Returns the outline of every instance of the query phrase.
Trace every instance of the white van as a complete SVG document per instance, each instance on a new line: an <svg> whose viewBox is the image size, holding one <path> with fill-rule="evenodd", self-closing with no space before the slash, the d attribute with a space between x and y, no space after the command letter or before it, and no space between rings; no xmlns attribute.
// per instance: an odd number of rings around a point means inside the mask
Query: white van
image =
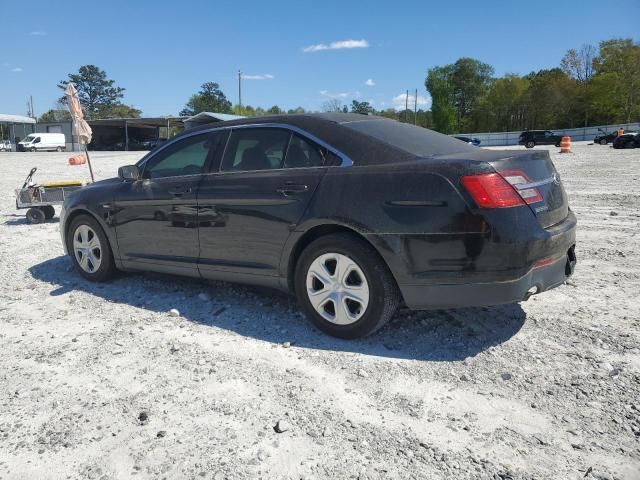
<svg viewBox="0 0 640 480"><path fill-rule="evenodd" d="M35 133L30 134L17 144L17 151L56 151L61 152L66 149L66 144L65 135L62 133Z"/></svg>

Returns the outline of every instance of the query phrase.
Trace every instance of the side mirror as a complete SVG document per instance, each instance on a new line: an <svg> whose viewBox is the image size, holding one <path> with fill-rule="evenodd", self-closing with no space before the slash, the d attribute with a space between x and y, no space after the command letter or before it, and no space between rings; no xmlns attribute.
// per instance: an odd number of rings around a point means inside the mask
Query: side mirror
<svg viewBox="0 0 640 480"><path fill-rule="evenodd" d="M139 168L135 165L129 165L123 166L118 168L118 176L121 180L128 181L135 181L139 179L140 173Z"/></svg>

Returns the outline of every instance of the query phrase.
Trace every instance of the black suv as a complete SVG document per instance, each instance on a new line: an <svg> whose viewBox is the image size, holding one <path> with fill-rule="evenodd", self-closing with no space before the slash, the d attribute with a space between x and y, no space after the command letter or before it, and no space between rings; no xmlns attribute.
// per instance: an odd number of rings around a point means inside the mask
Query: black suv
<svg viewBox="0 0 640 480"><path fill-rule="evenodd" d="M559 148L562 137L553 133L553 132L546 130L529 130L521 133L519 137L518 143L525 146L527 148L532 148L536 145L554 145Z"/></svg>

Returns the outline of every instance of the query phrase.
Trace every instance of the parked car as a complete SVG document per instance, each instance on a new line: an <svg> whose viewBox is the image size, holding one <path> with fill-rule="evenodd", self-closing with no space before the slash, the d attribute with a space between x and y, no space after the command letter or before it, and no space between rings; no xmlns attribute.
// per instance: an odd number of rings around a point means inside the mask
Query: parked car
<svg viewBox="0 0 640 480"><path fill-rule="evenodd" d="M86 280L105 281L117 270L152 271L273 287L295 293L303 312L321 330L336 337L353 338L372 333L387 322L401 302L412 310L491 305L518 302L563 283L574 270L576 218L569 208L566 194L548 152L484 150L423 128L375 116L327 113L255 117L201 126L176 136L142 158L137 164L121 167L116 178L96 182L72 194L64 203L60 221L61 240L76 269Z"/></svg>
<svg viewBox="0 0 640 480"><path fill-rule="evenodd" d="M518 143L525 146L527 148L532 148L536 145L554 145L559 148L562 137L548 130L529 130L521 133L519 137Z"/></svg>
<svg viewBox="0 0 640 480"><path fill-rule="evenodd" d="M475 146L479 146L481 142L478 138L474 138L462 136L454 136L454 138L464 142Z"/></svg>
<svg viewBox="0 0 640 480"><path fill-rule="evenodd" d="M598 144L602 145L606 145L609 143L613 142L618 136L618 135L617 131L607 133L601 130L600 129L601 134L596 136L593 141Z"/></svg>
<svg viewBox="0 0 640 480"><path fill-rule="evenodd" d="M636 132L628 132L616 138L613 142L613 148L617 149L636 148L640 148L640 133Z"/></svg>
<svg viewBox="0 0 640 480"><path fill-rule="evenodd" d="M65 135L62 133L35 133L30 134L17 144L18 151L29 151L33 152L38 151L56 151L61 152L66 149L66 144Z"/></svg>
<svg viewBox="0 0 640 480"><path fill-rule="evenodd" d="M10 141L4 141L0 140L0 151L11 151L12 149L12 145Z"/></svg>

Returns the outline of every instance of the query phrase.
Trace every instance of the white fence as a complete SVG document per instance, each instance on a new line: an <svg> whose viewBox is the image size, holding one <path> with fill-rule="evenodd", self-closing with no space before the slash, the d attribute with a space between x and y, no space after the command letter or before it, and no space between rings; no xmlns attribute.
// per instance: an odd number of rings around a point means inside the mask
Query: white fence
<svg viewBox="0 0 640 480"><path fill-rule="evenodd" d="M557 134L571 136L573 141L592 141L594 137L602 133L599 129L607 133L615 131L621 126L625 132L630 131L640 131L640 123L625 124L598 126L570 129L553 129L551 131ZM481 141L481 146L494 146L517 145L519 136L522 131L514 132L475 133L458 134L462 136L477 138Z"/></svg>

